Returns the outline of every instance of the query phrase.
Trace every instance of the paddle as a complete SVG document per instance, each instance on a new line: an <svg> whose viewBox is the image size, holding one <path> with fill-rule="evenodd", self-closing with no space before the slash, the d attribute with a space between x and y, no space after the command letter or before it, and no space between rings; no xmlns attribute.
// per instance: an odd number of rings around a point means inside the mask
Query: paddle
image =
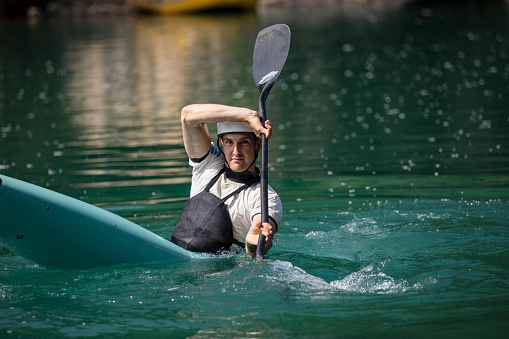
<svg viewBox="0 0 509 339"><path fill-rule="evenodd" d="M289 51L291 34L288 26L281 24L277 24L261 30L258 34L254 49L253 60L253 79L260 92L259 99L259 112L263 126L267 118L266 109L265 105L268 94L276 81L285 63ZM261 223L269 223L268 208L268 141L263 133L262 135L261 166ZM265 239L261 231L260 234L255 257L259 260L264 259Z"/></svg>

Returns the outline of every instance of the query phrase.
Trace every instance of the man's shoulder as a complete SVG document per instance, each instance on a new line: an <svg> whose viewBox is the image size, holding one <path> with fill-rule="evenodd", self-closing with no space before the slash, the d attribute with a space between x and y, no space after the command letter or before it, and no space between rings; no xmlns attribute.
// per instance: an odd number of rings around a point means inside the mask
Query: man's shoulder
<svg viewBox="0 0 509 339"><path fill-rule="evenodd" d="M224 166L224 157L219 149L215 145L211 144L211 149L209 153L199 162L195 162L191 159L189 159L189 163L192 167L191 190L191 197L203 191L206 186L214 177Z"/></svg>
<svg viewBox="0 0 509 339"><path fill-rule="evenodd" d="M211 142L211 146L210 153L211 155L217 157L221 157L223 155L221 151L218 146Z"/></svg>
<svg viewBox="0 0 509 339"><path fill-rule="evenodd" d="M217 174L224 166L224 156L219 148L212 143L211 144L211 149L209 153L202 159L198 162L193 161L191 158L189 162L193 169L192 181L201 180L209 180Z"/></svg>
<svg viewBox="0 0 509 339"><path fill-rule="evenodd" d="M221 151L218 146L217 146L213 143L211 143L211 147L208 153L201 158L198 159L190 158L190 165L194 167L201 165L199 166L207 165L212 162L223 161L223 155Z"/></svg>

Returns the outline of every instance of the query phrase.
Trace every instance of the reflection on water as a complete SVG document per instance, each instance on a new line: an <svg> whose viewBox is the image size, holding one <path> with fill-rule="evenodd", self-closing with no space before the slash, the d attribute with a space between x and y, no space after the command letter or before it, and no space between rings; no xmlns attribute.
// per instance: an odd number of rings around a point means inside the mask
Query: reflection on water
<svg viewBox="0 0 509 339"><path fill-rule="evenodd" d="M50 21L27 27L24 22L1 23L0 36L6 47L0 54L0 83L1 169L3 173L84 198L93 203L148 201L159 202L187 197L190 171L182 144L179 117L181 107L193 102L215 102L255 108L258 94L251 76L252 50L258 29L276 22L286 22L292 29L292 46L284 71L268 100L268 115L275 129L270 152L271 183L288 201L310 197L407 196L421 195L452 198L506 197L503 187L507 186L508 142L507 94L509 34L506 6L469 4L460 9L447 4L421 5L417 2L398 3L387 6L345 6L326 12L266 12L242 15L120 18L61 22Z"/></svg>
<svg viewBox="0 0 509 339"><path fill-rule="evenodd" d="M67 96L74 99L68 109L73 112L73 123L85 137L70 143L74 147L85 151L83 165L74 174L104 178L112 177L117 178L128 177L132 180L110 181L96 180L92 183L74 184L76 188L177 185L189 182L189 171L185 169L185 154L181 145L180 108L192 101L198 84L209 84L211 99L226 81L220 77L222 72L228 73L228 79L234 80L239 69L229 70L229 62L238 59L235 51L239 49L238 35L231 32L237 32L238 20L226 19L219 26L217 18L176 18L170 19L140 17L129 23L120 38L116 36L103 40L71 41L69 50L75 51L66 56L69 72L73 74L67 86ZM117 154L110 154L120 147L126 149ZM226 44L238 47L222 51ZM96 69L90 70L94 65L98 65ZM101 150L110 150L105 154Z"/></svg>
<svg viewBox="0 0 509 339"><path fill-rule="evenodd" d="M309 179L321 186L320 195L330 189L343 195L381 186L415 191L409 195L431 192L426 188L441 187L456 189L456 199L464 188L489 186L502 187L507 185L506 171L509 166L507 152L509 122L504 108L507 104L508 44L507 8L468 3L462 11L450 4L414 6L410 3L395 12L368 10L358 16L348 13L326 18L322 25L291 25L294 36L306 35L309 39L294 39L291 50L305 50L305 53L290 53L284 95L291 109L281 108L282 117L277 125L281 133L274 136L278 148L273 148L274 174L285 179L296 179L299 185ZM391 194L408 196L403 190L392 190ZM485 185L479 182L480 177L492 183ZM285 190L296 184L289 180Z"/></svg>
<svg viewBox="0 0 509 339"><path fill-rule="evenodd" d="M91 189L108 189L147 186L147 192L154 201L153 187L170 193L159 195L157 201L187 197L190 171L182 144L180 121L180 110L184 105L194 102L222 102L234 98L241 101L246 91L255 92L245 75L250 73L251 45L245 37L255 36L258 28L253 14L246 14L241 21L237 16L211 17L186 17L162 18L146 17L59 23L55 22L43 23L37 29L58 40L62 46L58 49L39 44L34 36L36 28L24 26L19 35L29 36L31 40L23 46L15 39L10 38L11 48L21 57L24 49L43 51L48 56L37 63L22 59L11 69L9 55L3 55L2 80L13 78L19 81L18 88L3 86L2 138L14 147L1 149L6 155L0 168L7 173L42 185L65 190L69 187L88 190L82 198L91 198ZM13 149L27 146L31 152L21 154ZM231 94L232 83L237 89Z"/></svg>

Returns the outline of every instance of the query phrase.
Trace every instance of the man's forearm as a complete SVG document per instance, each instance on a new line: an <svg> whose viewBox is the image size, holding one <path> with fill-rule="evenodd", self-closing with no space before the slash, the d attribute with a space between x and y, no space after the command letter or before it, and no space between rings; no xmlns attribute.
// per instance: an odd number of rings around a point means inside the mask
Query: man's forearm
<svg viewBox="0 0 509 339"><path fill-rule="evenodd" d="M197 126L201 124L213 124L226 121L236 121L249 123L253 119L259 119L257 112L246 108L215 104L193 104L187 106L182 109L182 123L191 126Z"/></svg>

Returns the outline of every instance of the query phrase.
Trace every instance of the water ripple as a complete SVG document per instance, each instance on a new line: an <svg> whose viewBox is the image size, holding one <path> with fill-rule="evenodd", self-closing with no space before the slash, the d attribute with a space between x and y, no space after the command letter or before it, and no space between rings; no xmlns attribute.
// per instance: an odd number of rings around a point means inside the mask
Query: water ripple
<svg viewBox="0 0 509 339"><path fill-rule="evenodd" d="M283 283L293 289L303 293L325 291L331 292L336 291L342 291L358 293L379 294L384 294L401 293L420 290L425 286L436 283L435 279L431 278L412 284L403 279L396 279L381 271L386 263L370 264L358 271L352 273L341 279L328 283L323 279L312 275L300 268L293 265L289 262L279 260L272 263L274 274L268 274L266 279Z"/></svg>

